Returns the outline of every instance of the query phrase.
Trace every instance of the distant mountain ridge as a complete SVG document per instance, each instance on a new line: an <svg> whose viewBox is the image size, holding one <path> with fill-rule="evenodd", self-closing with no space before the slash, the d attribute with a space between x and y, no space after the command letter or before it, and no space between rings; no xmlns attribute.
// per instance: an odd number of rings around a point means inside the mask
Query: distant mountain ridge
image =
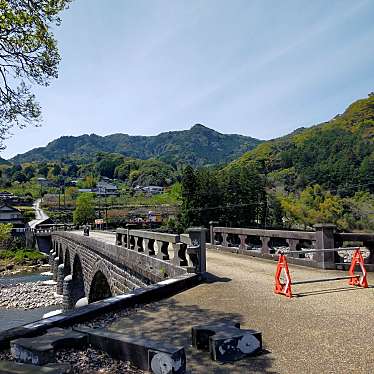
<svg viewBox="0 0 374 374"><path fill-rule="evenodd" d="M0 165L10 165L11 163L7 160L0 157Z"/></svg>
<svg viewBox="0 0 374 374"><path fill-rule="evenodd" d="M33 149L25 153L16 155L9 161L16 163L59 160L63 158L89 158L100 152L118 153L128 157L143 159L155 158L171 164L184 163L197 166L226 163L231 161L257 146L263 141L251 137L233 134L223 134L197 123L188 130L165 132L155 136L133 136L120 133L104 136L94 134L77 136L63 136L51 142L46 146Z"/></svg>

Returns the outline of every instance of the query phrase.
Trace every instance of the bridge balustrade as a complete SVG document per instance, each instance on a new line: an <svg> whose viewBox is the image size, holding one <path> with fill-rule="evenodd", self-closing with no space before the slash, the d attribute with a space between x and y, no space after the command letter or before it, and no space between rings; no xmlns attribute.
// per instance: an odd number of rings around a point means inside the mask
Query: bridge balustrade
<svg viewBox="0 0 374 374"><path fill-rule="evenodd" d="M56 231L70 231L75 229L75 225L71 224L40 224L42 225L38 225L36 228L32 229L33 232L37 234L38 233L50 233Z"/></svg>
<svg viewBox="0 0 374 374"><path fill-rule="evenodd" d="M335 246L339 247L358 246L362 246L366 248L366 254L364 250L363 254L365 258L365 262L367 270L374 271L374 233L334 233L334 238ZM348 264L351 260L352 253L347 253L343 252L340 256L344 256Z"/></svg>
<svg viewBox="0 0 374 374"><path fill-rule="evenodd" d="M219 227L214 227L212 230L213 236L212 234L211 244L213 245L231 248L236 248L242 250L253 250L265 254L271 254L275 253L275 248L282 247L288 248L291 250L301 250L302 245L310 247L314 246L316 239L316 232L298 231L266 230L260 229L235 228Z"/></svg>
<svg viewBox="0 0 374 374"><path fill-rule="evenodd" d="M366 247L368 255L365 261L369 270L374 270L374 234L368 233L338 233L335 225L329 224L319 224L314 226L315 231L295 231L221 227L215 226L217 222L210 222L210 223L210 248L221 249L228 251L252 255L256 257L274 258L277 249L281 249L285 251L298 251L287 257L291 263L292 263L328 269L340 269L345 260L349 264L350 260L345 258L345 254L337 252L303 253L303 249L330 249L351 246L362 246Z"/></svg>
<svg viewBox="0 0 374 374"><path fill-rule="evenodd" d="M176 234L163 233L141 230L120 228L116 230L116 244L138 252L143 252L149 256L153 256L164 261L169 261L176 266L187 267L188 271L193 272L204 272L206 268L205 263L205 229L199 228L193 228L189 229L187 234L178 235Z"/></svg>

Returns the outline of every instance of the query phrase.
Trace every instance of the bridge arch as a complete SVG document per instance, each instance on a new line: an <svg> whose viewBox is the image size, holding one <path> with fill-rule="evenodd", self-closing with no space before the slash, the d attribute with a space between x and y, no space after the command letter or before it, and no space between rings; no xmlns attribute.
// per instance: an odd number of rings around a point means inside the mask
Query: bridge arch
<svg viewBox="0 0 374 374"><path fill-rule="evenodd" d="M71 300L74 306L79 299L85 297L85 285L82 264L80 258L78 254L77 253L74 257L72 273L72 286L71 291L72 289Z"/></svg>
<svg viewBox="0 0 374 374"><path fill-rule="evenodd" d="M89 303L105 299L112 296L112 292L107 278L101 270L97 270L93 278L92 278L89 295L88 300Z"/></svg>

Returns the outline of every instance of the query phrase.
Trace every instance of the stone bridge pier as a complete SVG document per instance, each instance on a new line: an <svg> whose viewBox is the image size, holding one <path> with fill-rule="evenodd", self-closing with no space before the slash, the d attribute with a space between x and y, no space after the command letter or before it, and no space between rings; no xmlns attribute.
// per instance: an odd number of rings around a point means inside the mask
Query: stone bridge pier
<svg viewBox="0 0 374 374"><path fill-rule="evenodd" d="M113 244L109 244L107 241L84 236L80 233L57 231L51 233L51 247L49 261L53 274L53 278L57 283L56 292L63 296L63 307L64 311L113 296L119 295L130 291L138 287L142 287L192 272L199 273L205 272L206 231L202 228L190 228L187 234L180 235L158 233L149 231L119 229L115 238L113 234ZM118 239L126 236L126 241Z"/></svg>

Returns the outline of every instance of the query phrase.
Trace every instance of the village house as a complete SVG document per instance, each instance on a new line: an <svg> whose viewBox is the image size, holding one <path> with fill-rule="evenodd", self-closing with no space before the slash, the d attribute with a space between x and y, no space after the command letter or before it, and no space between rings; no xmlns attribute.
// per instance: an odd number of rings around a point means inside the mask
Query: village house
<svg viewBox="0 0 374 374"><path fill-rule="evenodd" d="M9 223L13 224L14 227L19 226L24 226L24 218L20 210L17 209L11 206L5 204L0 206L0 223Z"/></svg>

